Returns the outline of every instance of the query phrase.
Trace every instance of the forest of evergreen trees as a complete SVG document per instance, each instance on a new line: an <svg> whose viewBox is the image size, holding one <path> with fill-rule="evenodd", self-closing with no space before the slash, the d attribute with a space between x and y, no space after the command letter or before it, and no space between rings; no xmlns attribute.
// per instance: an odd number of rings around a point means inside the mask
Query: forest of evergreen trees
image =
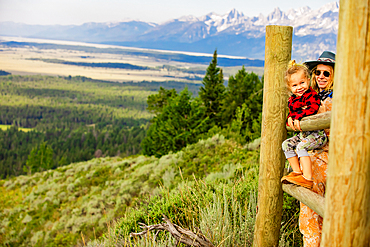
<svg viewBox="0 0 370 247"><path fill-rule="evenodd" d="M188 144L194 143L201 139L220 133L243 144L260 136L260 130L262 103L262 82L256 74L246 72L244 67L234 76L230 77L226 87L223 74L217 63L217 52L215 52L201 85L170 82L115 83L93 80L83 77L19 76L8 75L0 76L0 125L13 125L9 130L0 130L0 178L4 178L54 168L75 162L83 161L102 156L125 156L139 154L159 156L180 150ZM18 131L20 127L33 128L28 132Z"/></svg>
<svg viewBox="0 0 370 247"><path fill-rule="evenodd" d="M0 95L1 99L0 112L0 124L14 126L7 130L0 130L0 178L53 168L74 162L83 161L102 156L113 156L117 155L126 156L139 153L141 149L140 144L145 135L147 123L152 116L146 110L146 97L155 91L156 86L132 84L111 83L91 80L83 77L18 76L0 76ZM39 163L29 160L31 152L42 155L42 146L45 142L47 150L52 150L51 164L45 165L46 161ZM34 129L28 132L18 131L19 126ZM32 159L37 160L37 155Z"/></svg>
<svg viewBox="0 0 370 247"><path fill-rule="evenodd" d="M246 73L244 66L235 76L231 76L226 87L224 85L224 77L222 71L217 65L217 51L215 51L213 58L208 68L199 92L199 96L193 98L190 92L186 88L178 94L175 90L168 90L161 88L158 93L148 97L148 110L155 114L142 145L144 154L159 157L172 151L173 152L180 150L188 144L195 143L200 139L210 137L216 133L221 133L228 138L232 138L242 144L252 141L260 136L261 124L262 103L263 97L262 92L263 84L257 75L253 73Z"/></svg>

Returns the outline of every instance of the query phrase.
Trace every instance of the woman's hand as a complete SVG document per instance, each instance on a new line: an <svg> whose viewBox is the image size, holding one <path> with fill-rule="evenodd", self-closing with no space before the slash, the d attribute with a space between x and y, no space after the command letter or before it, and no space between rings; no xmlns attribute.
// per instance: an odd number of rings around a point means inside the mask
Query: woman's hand
<svg viewBox="0 0 370 247"><path fill-rule="evenodd" d="M321 101L321 104L317 113L317 114L326 112L327 111L325 106Z"/></svg>

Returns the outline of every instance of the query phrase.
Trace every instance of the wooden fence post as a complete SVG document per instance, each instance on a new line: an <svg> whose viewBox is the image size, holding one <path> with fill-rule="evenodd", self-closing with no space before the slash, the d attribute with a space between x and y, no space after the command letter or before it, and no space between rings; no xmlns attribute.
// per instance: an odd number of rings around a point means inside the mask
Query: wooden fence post
<svg viewBox="0 0 370 247"><path fill-rule="evenodd" d="M283 196L282 185L280 181L283 174L285 159L282 150L281 145L286 136L286 129L285 125L286 117L286 109L288 97L287 90L284 81L284 73L291 58L292 38L293 27L285 26L266 26L266 33L265 55L264 88L261 141L260 156L260 165L258 195L258 211L255 226L253 246L269 247L278 246L279 241L282 211Z"/></svg>
<svg viewBox="0 0 370 247"><path fill-rule="evenodd" d="M334 89L333 108L331 126L331 137L329 151L329 158L327 188L325 207L325 214L321 246L330 246L361 247L370 245L370 43L370 2L366 0L346 0L340 2L339 24Z"/></svg>

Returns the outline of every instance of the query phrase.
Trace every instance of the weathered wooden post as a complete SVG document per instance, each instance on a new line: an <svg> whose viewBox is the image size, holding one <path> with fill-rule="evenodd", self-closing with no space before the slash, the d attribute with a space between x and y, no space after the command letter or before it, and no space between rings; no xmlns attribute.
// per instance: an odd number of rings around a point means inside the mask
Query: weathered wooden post
<svg viewBox="0 0 370 247"><path fill-rule="evenodd" d="M343 246L348 247L352 246L361 247L370 245L370 2L366 0L345 0L340 2L339 24L334 88L333 109L332 114L327 187L325 207L325 214L321 246Z"/></svg>
<svg viewBox="0 0 370 247"><path fill-rule="evenodd" d="M280 180L283 174L285 159L281 147L282 142L286 137L286 130L285 126L286 116L286 109L288 97L287 90L284 81L284 73L291 58L292 36L293 27L285 26L266 26L264 86L262 126L260 156L260 166L258 196L258 211L255 226L253 246L269 247L278 246L280 231L282 212L283 195L282 186Z"/></svg>

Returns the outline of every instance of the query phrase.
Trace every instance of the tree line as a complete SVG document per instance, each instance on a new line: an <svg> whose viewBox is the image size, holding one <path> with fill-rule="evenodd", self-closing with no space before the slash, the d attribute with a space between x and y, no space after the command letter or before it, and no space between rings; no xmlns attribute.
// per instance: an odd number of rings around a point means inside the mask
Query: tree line
<svg viewBox="0 0 370 247"><path fill-rule="evenodd" d="M232 138L243 144L251 141L260 136L261 126L261 119L263 94L262 93L263 83L257 75L253 73L247 73L244 67L234 76L230 76L227 86L224 85L224 78L222 70L217 65L217 51L215 51L211 62L208 67L197 97L192 97L191 93L186 88L179 93L174 90L161 88L157 94L148 96L148 110L155 115L152 120L146 136L142 143L143 153L147 155L153 155L159 157L168 153L180 150L188 144L194 143L200 139L209 137L216 133L221 133L227 137Z"/></svg>
<svg viewBox="0 0 370 247"><path fill-rule="evenodd" d="M116 156L121 156L123 157L138 154L141 150L140 144L145 135L145 127L136 126L130 128L126 128L121 125L115 125L103 131L93 127L76 129L72 130L68 129L51 129L44 132L32 131L27 132L19 131L17 125L5 131L0 130L0 178L32 173L55 168L77 162L90 160L95 157ZM47 155L45 151L49 151Z"/></svg>

